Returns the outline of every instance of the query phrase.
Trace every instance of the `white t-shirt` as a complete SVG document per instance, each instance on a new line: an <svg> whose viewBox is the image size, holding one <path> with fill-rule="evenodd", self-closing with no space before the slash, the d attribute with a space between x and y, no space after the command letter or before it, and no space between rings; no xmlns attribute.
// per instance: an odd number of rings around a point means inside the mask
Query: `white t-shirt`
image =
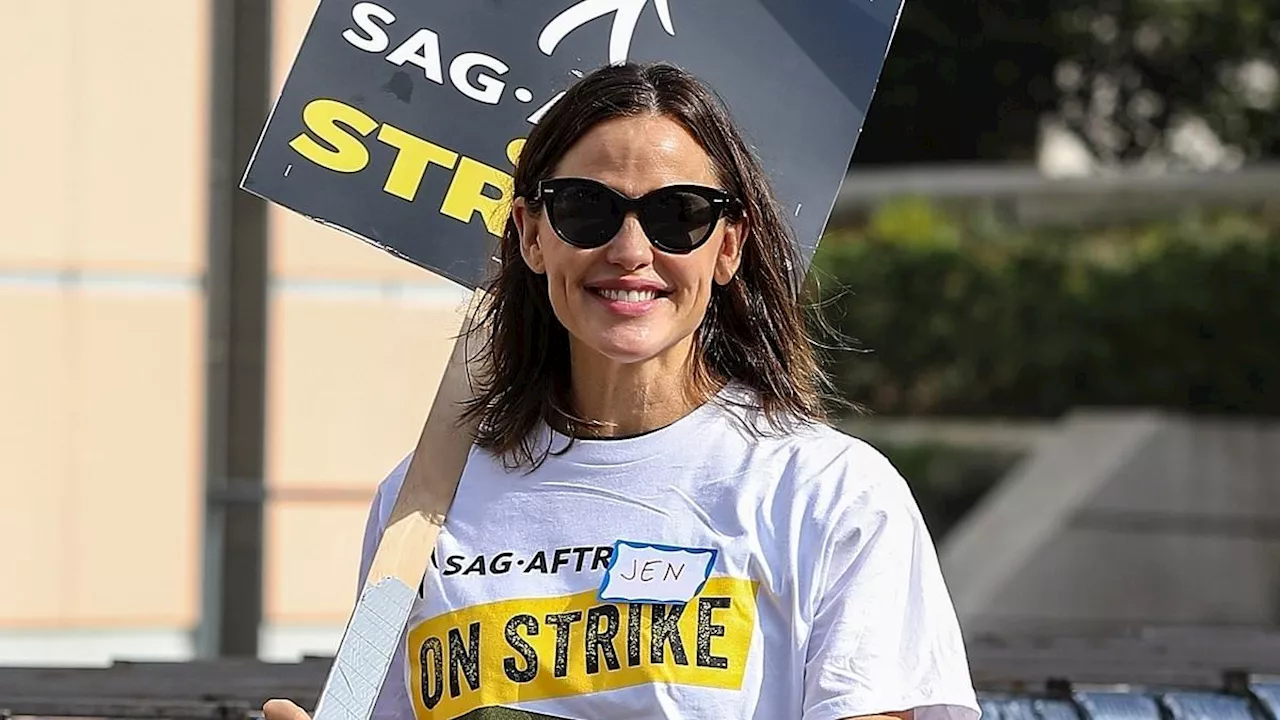
<svg viewBox="0 0 1280 720"><path fill-rule="evenodd" d="M917 720L975 720L979 716L959 627L932 542L908 486L886 459L871 446L822 425L756 438L741 428L749 413L712 402L662 429L635 438L577 441L565 455L551 455L536 472L504 470L500 460L473 448L445 527L374 713L375 720L530 720L538 718L589 720L694 719L829 720L915 708ZM361 578L367 570L408 465L407 457L380 485L371 509L364 543ZM710 575L687 602L629 602L670 597L680 579L700 578ZM622 593L638 577L655 583L649 596ZM610 603L600 599L605 573L611 574ZM566 438L543 429L559 450Z"/></svg>

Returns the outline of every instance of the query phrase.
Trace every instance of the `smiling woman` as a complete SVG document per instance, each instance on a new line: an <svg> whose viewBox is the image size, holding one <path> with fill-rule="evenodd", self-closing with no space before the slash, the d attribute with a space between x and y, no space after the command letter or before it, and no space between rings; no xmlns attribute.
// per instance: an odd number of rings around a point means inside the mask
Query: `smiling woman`
<svg viewBox="0 0 1280 720"><path fill-rule="evenodd" d="M556 165L557 179L542 182L529 200L518 198L513 214L522 261L535 276L544 279L548 304L567 336L567 351L574 364L591 370L566 375L575 404L563 418L617 433L642 432L656 408L613 400L608 389L621 383L635 387L655 387L659 377L682 377L714 288L732 280L741 258L744 223L732 222L716 228L727 194L716 186L721 181L694 137L677 122L659 114L604 120L578 139ZM686 412L672 396L667 417L655 418L660 425ZM623 213L633 196L639 213ZM535 212L544 200L546 212Z"/></svg>
<svg viewBox="0 0 1280 720"><path fill-rule="evenodd" d="M606 68L578 83L529 136L514 177L514 207L500 251L501 264L483 323L492 333L490 377L470 410L484 417L479 444L517 463L536 464L539 453L537 427L548 420L568 436L636 434L674 421L730 383L760 391L756 400L774 425L822 420L825 382L806 333L799 295L803 269L782 214L761 170L717 98L690 76L668 66Z"/></svg>
<svg viewBox="0 0 1280 720"><path fill-rule="evenodd" d="M973 720L979 716L960 631L927 529L906 482L879 452L825 424L826 383L806 332L799 294L803 266L763 171L713 93L678 68L626 64L604 68L578 82L531 133L519 159L495 277L487 286L476 390L465 411L479 429L436 551L443 558L505 557L500 572L429 570L374 714L382 719L633 718L824 720L864 717ZM360 578L364 578L408 467L407 457L381 485L370 511ZM293 705L273 702L268 720L306 716ZM565 562L532 562L563 551Z"/></svg>

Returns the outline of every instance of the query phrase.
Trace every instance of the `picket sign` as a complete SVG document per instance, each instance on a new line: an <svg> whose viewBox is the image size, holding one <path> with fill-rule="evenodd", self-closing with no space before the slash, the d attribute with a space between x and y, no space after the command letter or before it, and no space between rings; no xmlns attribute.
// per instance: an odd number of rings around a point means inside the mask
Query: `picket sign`
<svg viewBox="0 0 1280 720"><path fill-rule="evenodd" d="M720 95L762 163L793 228L804 262L810 262L837 196L900 16L903 0L496 0L320 0L241 183L242 189L373 245L468 289L476 306L509 210L513 169L527 133L575 80L605 63L666 61L696 74ZM396 502L314 713L317 720L368 720L453 499L470 448L469 427L458 427L459 403L470 396L465 338L476 317L468 310Z"/></svg>

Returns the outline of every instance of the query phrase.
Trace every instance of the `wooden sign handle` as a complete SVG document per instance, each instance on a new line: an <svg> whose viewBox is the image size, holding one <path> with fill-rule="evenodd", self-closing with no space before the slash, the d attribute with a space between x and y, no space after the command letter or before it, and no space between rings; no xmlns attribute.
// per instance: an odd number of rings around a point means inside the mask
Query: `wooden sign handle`
<svg viewBox="0 0 1280 720"><path fill-rule="evenodd" d="M315 720L369 720L428 566L436 543L447 516L472 447L474 424L461 422L461 404L472 397L471 374L468 361L472 338L487 340L478 329L477 310L481 296L477 288L467 311L438 389L371 565L358 601L343 636L314 714Z"/></svg>

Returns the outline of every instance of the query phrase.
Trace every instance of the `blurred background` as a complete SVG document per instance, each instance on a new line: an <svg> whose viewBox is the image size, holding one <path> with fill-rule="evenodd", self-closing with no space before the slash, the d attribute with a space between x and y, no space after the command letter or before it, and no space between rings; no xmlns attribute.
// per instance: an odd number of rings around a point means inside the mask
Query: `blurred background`
<svg viewBox="0 0 1280 720"><path fill-rule="evenodd" d="M1217 651L1194 650L1203 678L1225 669L1280 666L1280 402L1280 0L908 0L839 202L815 262L815 306L839 333L826 356L843 395L866 409L839 422L885 451L910 480L936 539L982 683L1054 674L1007 652L1010 637L1129 639L1212 637ZM334 651L355 595L361 535L374 486L412 448L442 369L462 293L405 262L234 189L314 9L316 0L0 0L9 31L0 47L0 207L0 666L51 667L240 657L289 662Z"/></svg>

